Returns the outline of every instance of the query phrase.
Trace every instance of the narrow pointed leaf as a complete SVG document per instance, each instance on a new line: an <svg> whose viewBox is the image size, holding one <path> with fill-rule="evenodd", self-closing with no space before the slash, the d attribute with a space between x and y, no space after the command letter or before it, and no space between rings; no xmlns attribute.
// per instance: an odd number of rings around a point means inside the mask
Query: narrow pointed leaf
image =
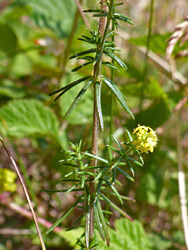
<svg viewBox="0 0 188 250"><path fill-rule="evenodd" d="M82 11L84 12L88 13L86 12L91 13L96 13L94 12L99 13L108 13L106 11L99 9L89 9Z"/></svg>
<svg viewBox="0 0 188 250"><path fill-rule="evenodd" d="M116 205L111 201L104 195L101 193L100 192L101 197L113 208L119 212L119 213L127 218L132 221L132 218L125 212Z"/></svg>
<svg viewBox="0 0 188 250"><path fill-rule="evenodd" d="M95 179L95 181L101 178L107 173L110 168L108 165L107 167L103 168L99 173Z"/></svg>
<svg viewBox="0 0 188 250"><path fill-rule="evenodd" d="M132 25L133 25L133 24L130 18L129 18L122 14L118 13L114 13L113 16L115 19L118 19L128 23Z"/></svg>
<svg viewBox="0 0 188 250"><path fill-rule="evenodd" d="M132 173L132 174L134 178L134 170L132 164L130 162L126 157L125 160L129 167Z"/></svg>
<svg viewBox="0 0 188 250"><path fill-rule="evenodd" d="M86 248L89 249L90 237L90 196L89 191L85 191L87 192L86 206L86 210L85 223L85 236L86 244Z"/></svg>
<svg viewBox="0 0 188 250"><path fill-rule="evenodd" d="M127 178L133 182L134 182L134 178L129 175L120 168L118 166L116 169L121 173Z"/></svg>
<svg viewBox="0 0 188 250"><path fill-rule="evenodd" d="M115 66L113 66L115 65L109 62L102 62L102 64L108 67L118 70L120 72L118 68Z"/></svg>
<svg viewBox="0 0 188 250"><path fill-rule="evenodd" d="M93 80L91 80L87 82L78 94L69 108L65 115L65 119L66 118L69 116L76 106L81 99L84 94L90 86L91 85Z"/></svg>
<svg viewBox="0 0 188 250"><path fill-rule="evenodd" d="M84 67L92 63L93 62L89 62L85 63L73 69L72 72L75 72Z"/></svg>
<svg viewBox="0 0 188 250"><path fill-rule="evenodd" d="M112 185L113 185L116 179L116 170L114 169L112 169Z"/></svg>
<svg viewBox="0 0 188 250"><path fill-rule="evenodd" d="M106 163L104 164L109 164L109 162L105 159L94 155L87 152L84 153L85 155L100 161Z"/></svg>
<svg viewBox="0 0 188 250"><path fill-rule="evenodd" d="M108 247L110 244L110 240L108 232L108 230L105 220L102 210L101 205L99 200L97 200L97 208L100 220L104 231L105 237L107 244Z"/></svg>
<svg viewBox="0 0 188 250"><path fill-rule="evenodd" d="M140 162L128 156L127 158L133 162L137 165L143 167L143 164Z"/></svg>
<svg viewBox="0 0 188 250"><path fill-rule="evenodd" d="M131 143L133 140L133 139L130 133L127 129L125 129L127 134L130 141Z"/></svg>
<svg viewBox="0 0 188 250"><path fill-rule="evenodd" d="M107 17L108 15L108 13L102 13L98 14L94 14L93 17Z"/></svg>
<svg viewBox="0 0 188 250"><path fill-rule="evenodd" d="M85 51L83 51L74 55L69 58L70 59L71 59L84 55L92 53L94 53L98 50L95 48L90 49Z"/></svg>
<svg viewBox="0 0 188 250"><path fill-rule="evenodd" d="M123 205L123 201L119 193L116 188L115 188L113 184L112 184L106 180L105 181L107 184L112 190L115 194L117 198L118 198L121 204Z"/></svg>
<svg viewBox="0 0 188 250"><path fill-rule="evenodd" d="M55 94L61 92L55 99L56 100L67 91L78 84L82 82L91 78L91 76L87 76L82 78L81 78L71 83L66 86L55 91L51 93L50 92L50 96Z"/></svg>
<svg viewBox="0 0 188 250"><path fill-rule="evenodd" d="M104 130L104 125L102 112L101 101L101 88L102 82L97 81L95 86L96 88L96 97L97 107L97 111L99 119L100 126L102 131Z"/></svg>
<svg viewBox="0 0 188 250"><path fill-rule="evenodd" d="M113 82L108 78L104 76L103 75L103 80L105 83L111 90L117 98L120 103L130 116L134 119L134 115L133 114L127 105L124 97L120 90L118 89L114 82Z"/></svg>
<svg viewBox="0 0 188 250"><path fill-rule="evenodd" d="M66 195L67 194L76 189L76 187L77 187L81 184L77 184L71 187L71 188L66 191Z"/></svg>
<svg viewBox="0 0 188 250"><path fill-rule="evenodd" d="M105 240L105 236L103 230L102 224L100 220L98 211L96 203L94 203L94 215L96 226L100 235L103 240L104 242Z"/></svg>
<svg viewBox="0 0 188 250"><path fill-rule="evenodd" d="M114 137L112 137L114 141L115 143L116 141L116 143L119 148L122 153L123 151L123 149L121 145L118 140Z"/></svg>
<svg viewBox="0 0 188 250"><path fill-rule="evenodd" d="M111 52L104 49L104 53L114 60L125 70L127 69L127 66L126 65L121 59Z"/></svg>
<svg viewBox="0 0 188 250"><path fill-rule="evenodd" d="M59 225L62 221L63 220L68 216L77 205L79 202L80 204L81 198L82 200L83 195L68 209L52 226L45 232L45 236L46 235L52 231L55 227Z"/></svg>
<svg viewBox="0 0 188 250"><path fill-rule="evenodd" d="M106 37L107 39L109 37L118 35L116 32L112 31L108 33Z"/></svg>

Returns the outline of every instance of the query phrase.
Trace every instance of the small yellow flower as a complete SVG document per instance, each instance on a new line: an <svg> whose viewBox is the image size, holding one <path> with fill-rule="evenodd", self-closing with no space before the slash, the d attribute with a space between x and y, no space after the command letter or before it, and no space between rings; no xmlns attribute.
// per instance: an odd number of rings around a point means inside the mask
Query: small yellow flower
<svg viewBox="0 0 188 250"><path fill-rule="evenodd" d="M16 174L12 171L8 169L4 168L2 169L0 169L0 193L7 191L12 192L14 192L16 189L16 182L15 184Z"/></svg>
<svg viewBox="0 0 188 250"><path fill-rule="evenodd" d="M153 152L153 151L157 144L158 138L157 140L157 136L154 130L153 130L149 127L137 125L139 126L134 130L133 134L135 134L135 139L132 143L135 145L136 149L140 151L140 153L144 153Z"/></svg>

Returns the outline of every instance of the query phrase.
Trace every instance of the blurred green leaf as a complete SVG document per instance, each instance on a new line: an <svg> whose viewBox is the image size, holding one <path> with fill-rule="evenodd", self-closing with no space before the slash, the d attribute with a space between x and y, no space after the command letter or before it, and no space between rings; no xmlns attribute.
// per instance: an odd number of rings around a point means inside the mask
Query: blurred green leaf
<svg viewBox="0 0 188 250"><path fill-rule="evenodd" d="M9 80L2 80L4 81L0 81L0 95L12 98L22 98L24 97L26 93L26 89L21 87L18 87L17 84Z"/></svg>
<svg viewBox="0 0 188 250"><path fill-rule="evenodd" d="M12 52L17 49L18 45L18 43L16 35L12 29L10 28L8 24L6 24L0 23L0 32L1 36L0 43L0 50L5 52L8 53Z"/></svg>
<svg viewBox="0 0 188 250"><path fill-rule="evenodd" d="M151 242L152 246L152 250L168 250L172 249L173 245L173 242L167 239L161 235L159 234L153 233L149 235L149 238Z"/></svg>
<svg viewBox="0 0 188 250"><path fill-rule="evenodd" d="M14 100L16 101L11 101L0 109L0 131L4 136L21 137L34 136L41 135L46 136L50 136L58 138L58 129L59 125L57 119L55 115L49 107L45 107L43 104L38 101L34 100Z"/></svg>
<svg viewBox="0 0 188 250"><path fill-rule="evenodd" d="M101 248L99 249L104 250L151 250L151 244L145 232L141 223L137 221L131 222L129 220L125 219L119 219L115 221L115 230L113 229L109 229L110 243L110 247L104 246L104 243L100 243Z"/></svg>
<svg viewBox="0 0 188 250"><path fill-rule="evenodd" d="M52 30L61 38L67 36L70 32L76 8L76 5L74 0L66 0L62 1L52 0L31 0L29 1L25 0L19 1L21 0L14 0L14 5L18 7L19 6L28 6L32 9L31 10L30 18L34 20L34 21L39 27L44 28L42 27L48 28Z"/></svg>

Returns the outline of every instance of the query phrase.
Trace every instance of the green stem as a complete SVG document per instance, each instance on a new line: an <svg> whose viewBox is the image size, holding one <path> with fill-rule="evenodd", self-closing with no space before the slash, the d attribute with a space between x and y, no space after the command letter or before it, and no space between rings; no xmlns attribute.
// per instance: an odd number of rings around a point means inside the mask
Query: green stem
<svg viewBox="0 0 188 250"><path fill-rule="evenodd" d="M150 14L149 21L148 32L146 44L146 51L144 61L144 65L142 77L142 86L140 96L140 103L139 108L141 112L142 110L143 101L144 93L144 82L146 78L148 69L148 54L150 49L150 45L152 30L153 18L154 4L154 0L151 0L150 9Z"/></svg>

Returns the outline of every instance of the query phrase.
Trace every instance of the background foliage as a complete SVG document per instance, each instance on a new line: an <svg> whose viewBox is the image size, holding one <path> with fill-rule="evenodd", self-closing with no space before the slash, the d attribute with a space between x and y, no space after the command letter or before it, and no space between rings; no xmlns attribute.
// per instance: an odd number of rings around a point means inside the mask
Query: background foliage
<svg viewBox="0 0 188 250"><path fill-rule="evenodd" d="M11 152L16 158L21 168L39 217L51 222L55 221L74 201L73 194L58 193L54 194L46 193L42 189L69 187L69 183L57 184L57 180L70 171L69 167L60 165L58 161L63 158L62 150L69 149L69 141L76 143L83 139L85 149L91 146L92 94L89 89L84 97L66 121L63 117L79 90L79 86L74 88L55 103L49 93L77 79L90 74L91 70L90 65L76 73L70 71L79 65L76 60L64 61L69 45L72 45L68 56L91 47L76 39L82 35L89 35L81 16L74 24L77 15L75 0L32 0L28 1L22 0L5 1L0 0L0 132L4 138ZM178 81L174 82L170 74L156 64L152 58L146 60L141 48L146 47L149 15L150 1L135 1L125 1L121 11L133 20L134 26L120 25L120 36L115 37L116 43L122 50L119 55L128 67L127 71L121 70L116 72L115 79L122 92L126 95L128 104L135 116L135 121L130 120L119 103L115 101L114 134L120 141L126 141L125 128L131 131L139 124L149 126L157 130L159 141L158 146L153 154L144 155L145 164L143 168L136 167L134 184L119 174L118 179L122 184L118 191L122 194L136 200L136 202L127 201L124 206L125 211L137 222L131 222L121 218L119 214L115 212L115 217L109 215L111 244L110 248L105 247L101 241L100 249L140 249L166 250L185 249L181 219L178 193L177 164L178 160L176 139L177 129L177 115L174 108L186 95L186 87L182 87ZM18 213L9 205L14 202L24 209L27 209L22 190L18 183L17 192L12 194L6 193L0 194L0 228L6 229L11 229L8 235L0 229L0 250L9 249L40 249L39 244L32 221L25 218L22 212ZM186 14L186 1L154 1L153 27L148 48L157 56L165 60L165 49L167 45L167 41L177 24L183 21ZM79 237L82 233L81 229L73 230L59 233L54 232L44 238L48 249L77 249L72 239ZM104 149L108 143L109 111L110 92L104 85L102 103L105 126L105 131L99 142L99 149ZM188 113L186 104L181 113L181 125L183 156L183 165L188 161L187 125ZM82 211L78 208L74 214L70 214L60 226L65 229L79 226L72 223L81 215ZM187 79L188 73L188 65L187 58L176 59L177 70ZM0 167L10 168L2 147L0 153L1 162ZM83 9L96 7L97 1L83 1ZM87 13L86 16L93 28L97 25L97 19L91 19ZM181 49L177 43L174 54L188 47L186 42ZM28 229L28 234L23 237L23 229ZM15 237L13 229L18 229L18 236ZM106 69L105 75L110 75L110 71ZM42 41L47 42L47 46L42 46ZM62 74L62 68L67 69ZM70 35L73 37L70 44ZM185 171L187 179L187 169Z"/></svg>

